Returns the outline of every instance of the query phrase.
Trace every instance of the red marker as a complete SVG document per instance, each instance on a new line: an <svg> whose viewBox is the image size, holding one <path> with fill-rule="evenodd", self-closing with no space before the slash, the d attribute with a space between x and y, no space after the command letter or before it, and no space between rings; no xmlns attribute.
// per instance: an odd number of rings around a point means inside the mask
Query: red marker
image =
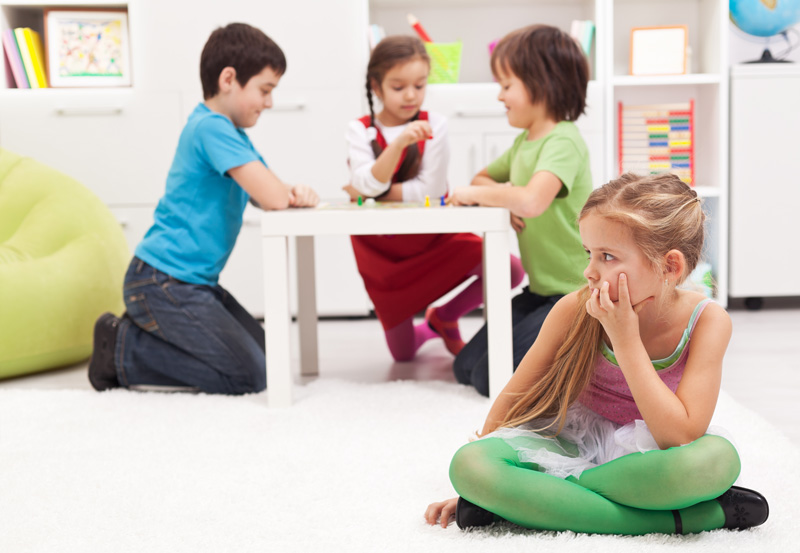
<svg viewBox="0 0 800 553"><path fill-rule="evenodd" d="M409 23L423 41L426 42L432 43L433 41L419 21L413 14L408 14L407 17Z"/></svg>

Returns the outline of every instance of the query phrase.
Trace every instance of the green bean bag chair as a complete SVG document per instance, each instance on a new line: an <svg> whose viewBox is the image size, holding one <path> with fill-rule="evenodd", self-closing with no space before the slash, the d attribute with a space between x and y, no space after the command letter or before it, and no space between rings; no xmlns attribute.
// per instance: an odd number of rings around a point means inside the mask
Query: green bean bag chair
<svg viewBox="0 0 800 553"><path fill-rule="evenodd" d="M119 314L123 311L122 284L130 254L120 226L101 200L77 181L37 162L0 148L0 379L72 364L87 358L91 355L93 327L96 318L106 310Z"/></svg>

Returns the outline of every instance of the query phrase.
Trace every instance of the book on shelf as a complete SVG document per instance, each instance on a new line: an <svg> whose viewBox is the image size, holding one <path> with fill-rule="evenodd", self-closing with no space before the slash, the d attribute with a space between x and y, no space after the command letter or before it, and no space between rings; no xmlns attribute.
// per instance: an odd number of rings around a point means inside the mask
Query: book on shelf
<svg viewBox="0 0 800 553"><path fill-rule="evenodd" d="M368 40L370 51L372 51L375 47L382 39L386 37L386 33L383 27L377 24L371 24L368 29Z"/></svg>
<svg viewBox="0 0 800 553"><path fill-rule="evenodd" d="M27 46L31 54L34 72L40 88L47 88L48 85L45 70L45 61L43 47L41 37L39 33L29 28L25 28L24 33Z"/></svg>
<svg viewBox="0 0 800 553"><path fill-rule="evenodd" d="M45 70L45 60L42 42L39 33L29 28L16 28L7 30L3 36L4 51L8 57L15 83L17 88L48 88ZM14 53L14 46L19 57L16 72L14 68L18 57Z"/></svg>
<svg viewBox="0 0 800 553"><path fill-rule="evenodd" d="M20 52L16 42L13 29L8 29L3 32L2 41L5 58L11 70L11 76L14 82L8 85L14 84L17 88L29 88L29 84L22 61Z"/></svg>
<svg viewBox="0 0 800 553"><path fill-rule="evenodd" d="M595 27L593 21L589 20L572 20L570 35L578 42L586 56L589 56Z"/></svg>
<svg viewBox="0 0 800 553"><path fill-rule="evenodd" d="M672 173L691 186L695 186L694 171L694 100L685 103L640 105L624 105L621 101L618 105L618 143L619 173L631 172L639 174L654 174L666 172Z"/></svg>

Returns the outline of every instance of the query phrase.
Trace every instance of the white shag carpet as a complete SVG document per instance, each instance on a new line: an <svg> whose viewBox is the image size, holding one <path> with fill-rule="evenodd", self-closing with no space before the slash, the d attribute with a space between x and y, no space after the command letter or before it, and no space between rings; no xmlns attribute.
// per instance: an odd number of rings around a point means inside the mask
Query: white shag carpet
<svg viewBox="0 0 800 553"><path fill-rule="evenodd" d="M800 450L779 431L723 393L714 420L735 434L744 468L739 483L760 490L770 501L771 517L763 527L744 532L717 531L682 537L653 534L641 537L595 536L570 533L535 533L500 524L483 531L462 532L452 523L447 529L427 526L421 516L429 502L454 496L446 474L451 456L483 422L490 403L468 388L446 382L402 382L363 384L323 379L296 389L296 404L289 409L269 410L265 396L231 397L126 392L0 390L0 551L5 553L32 552L329 552L553 552L736 551L780 553L799 550Z"/></svg>

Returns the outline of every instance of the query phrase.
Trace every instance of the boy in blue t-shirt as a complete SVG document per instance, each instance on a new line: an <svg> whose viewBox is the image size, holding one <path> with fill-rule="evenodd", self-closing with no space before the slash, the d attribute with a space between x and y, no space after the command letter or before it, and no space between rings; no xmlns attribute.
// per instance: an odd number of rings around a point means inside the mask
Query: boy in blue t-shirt
<svg viewBox="0 0 800 553"><path fill-rule="evenodd" d="M94 327L94 350L89 366L89 380L95 389L148 386L196 389L208 393L238 394L261 391L266 388L264 331L260 324L217 282L241 228L244 209L250 200L265 210L317 205L319 196L307 186L286 186L270 171L243 129L255 125L262 110L272 107L271 94L287 67L283 51L261 31L246 24L234 23L214 31L203 48L200 69L204 101L195 108L184 127L166 183L166 190L155 211L154 223L136 249L124 281L124 298L127 310L121 319L108 312L100 317Z"/></svg>

